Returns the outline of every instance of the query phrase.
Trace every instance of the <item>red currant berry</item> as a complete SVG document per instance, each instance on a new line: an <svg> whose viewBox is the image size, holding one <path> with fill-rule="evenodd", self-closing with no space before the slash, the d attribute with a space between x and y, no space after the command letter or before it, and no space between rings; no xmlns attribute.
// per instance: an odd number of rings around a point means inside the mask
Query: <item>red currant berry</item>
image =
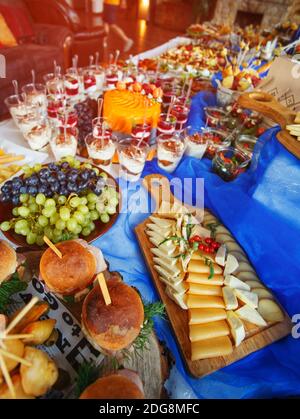
<svg viewBox="0 0 300 419"><path fill-rule="evenodd" d="M199 249L200 251L204 251L205 247L203 244L199 244Z"/></svg>
<svg viewBox="0 0 300 419"><path fill-rule="evenodd" d="M212 244L213 240L212 238L206 238L205 241L205 243L210 244Z"/></svg>

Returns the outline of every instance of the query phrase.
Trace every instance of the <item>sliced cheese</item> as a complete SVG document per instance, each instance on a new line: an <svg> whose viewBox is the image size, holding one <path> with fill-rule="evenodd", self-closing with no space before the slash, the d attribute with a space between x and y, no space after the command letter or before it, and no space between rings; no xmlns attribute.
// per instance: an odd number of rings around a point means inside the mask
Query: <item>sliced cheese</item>
<svg viewBox="0 0 300 419"><path fill-rule="evenodd" d="M223 297L225 305L226 310L234 310L238 308L238 303L237 298L232 288L226 286L222 288Z"/></svg>
<svg viewBox="0 0 300 419"><path fill-rule="evenodd" d="M250 286L251 289L256 288L260 288L265 289L265 287L261 282L257 280L258 281L254 280L248 280L244 282L249 286Z"/></svg>
<svg viewBox="0 0 300 419"><path fill-rule="evenodd" d="M224 272L224 276L231 274L237 271L237 270L239 266L238 260L233 255L229 253L227 257Z"/></svg>
<svg viewBox="0 0 300 419"><path fill-rule="evenodd" d="M147 230L148 237L149 236L155 237L155 235L158 237L163 237L163 240L170 236L172 234L171 230L168 229L168 230L160 228L160 227L154 224L147 224L148 229ZM155 228L150 228L148 227L152 226Z"/></svg>
<svg viewBox="0 0 300 419"><path fill-rule="evenodd" d="M203 340L208 339L224 336L228 336L230 334L230 330L228 325L226 321L224 320L219 320L221 321L207 323L199 325L191 325L190 328L189 335L191 342L195 342Z"/></svg>
<svg viewBox="0 0 300 419"><path fill-rule="evenodd" d="M235 346L238 347L242 342L245 339L246 335L245 328L243 323L237 315L232 311L228 311L227 314L227 320L229 324L231 331L231 333L235 343Z"/></svg>
<svg viewBox="0 0 300 419"><path fill-rule="evenodd" d="M232 275L226 275L224 283L225 285L234 289L239 289L243 290L250 291L250 286L246 283L242 281L236 277Z"/></svg>
<svg viewBox="0 0 300 419"><path fill-rule="evenodd" d="M174 282L169 281L164 278L160 276L159 278L161 282L162 282L167 286L173 290L174 292L182 295L186 293L186 287L183 281L178 281L174 283Z"/></svg>
<svg viewBox="0 0 300 419"><path fill-rule="evenodd" d="M152 248L150 249L153 254L166 262L170 265L173 266L177 264L177 259L173 257L174 258L166 256L167 255L158 248Z"/></svg>
<svg viewBox="0 0 300 419"><path fill-rule="evenodd" d="M226 245L228 252L243 252L243 250L236 242L228 241L226 244Z"/></svg>
<svg viewBox="0 0 300 419"><path fill-rule="evenodd" d="M207 259L211 261L211 262L215 263L215 258L213 256L206 254L203 253L199 251L197 251L192 254L191 260L196 261L200 261L204 262L206 258Z"/></svg>
<svg viewBox="0 0 300 419"><path fill-rule="evenodd" d="M192 361L196 361L196 360L212 358L222 356L230 355L233 351L233 347L231 341L227 335L223 337L219 337L215 338L192 343L191 351L192 353Z"/></svg>
<svg viewBox="0 0 300 419"><path fill-rule="evenodd" d="M220 309L208 308L206 309L190 309L189 312L189 325L200 324L218 321L220 320L224 320L227 318L225 309Z"/></svg>
<svg viewBox="0 0 300 419"><path fill-rule="evenodd" d="M211 270L209 266L203 261L201 261L191 260L189 264L188 269L189 272L198 273L204 273L209 275ZM220 275L224 272L223 271L218 265L214 264L213 266L214 270L214 274L219 275Z"/></svg>
<svg viewBox="0 0 300 419"><path fill-rule="evenodd" d="M171 299L181 308L185 310L189 309L188 308L185 301L185 296L180 294L175 293L170 287L167 287L166 289L166 293L169 297Z"/></svg>
<svg viewBox="0 0 300 419"><path fill-rule="evenodd" d="M187 294L199 295L216 296L222 297L222 286L204 285L194 283L190 283L186 282L187 292Z"/></svg>
<svg viewBox="0 0 300 419"><path fill-rule="evenodd" d="M166 237L158 233L151 230L146 230L146 232L149 238L153 238L161 243L161 242L165 241Z"/></svg>
<svg viewBox="0 0 300 419"><path fill-rule="evenodd" d="M186 297L186 303L189 309L190 308L220 308L224 309L225 307L224 301L223 298L216 296L210 296L194 295L188 294Z"/></svg>
<svg viewBox="0 0 300 419"><path fill-rule="evenodd" d="M234 239L230 233L229 232L227 233L217 233L216 236L216 241L220 243L227 244L227 242L235 242Z"/></svg>
<svg viewBox="0 0 300 419"><path fill-rule="evenodd" d="M252 292L258 295L259 300L264 299L274 299L273 294L269 291L267 289L261 288L254 288L253 287Z"/></svg>
<svg viewBox="0 0 300 419"><path fill-rule="evenodd" d="M280 307L275 301L268 299L263 299L259 301L258 311L265 321L272 323L280 322L284 320L284 314Z"/></svg>
<svg viewBox="0 0 300 419"><path fill-rule="evenodd" d="M161 244L161 241L153 238L154 237L150 237L149 239L152 244L157 247L168 256L174 255L176 248L171 242L166 242L168 243Z"/></svg>
<svg viewBox="0 0 300 419"><path fill-rule="evenodd" d="M215 260L217 264L224 267L226 262L226 258L227 250L225 245L222 245L218 250L216 255Z"/></svg>
<svg viewBox="0 0 300 419"><path fill-rule="evenodd" d="M165 279L173 283L174 284L180 282L184 279L184 274L180 274L179 276L175 276L170 273L170 272L165 270L165 269L158 265L154 265L154 269Z"/></svg>
<svg viewBox="0 0 300 419"><path fill-rule="evenodd" d="M251 272L239 272L234 275L243 281L259 281L259 279L255 273Z"/></svg>
<svg viewBox="0 0 300 419"><path fill-rule="evenodd" d="M165 219L152 216L150 216L150 219L153 223L162 228L170 229L170 228L174 227L174 222L170 220Z"/></svg>
<svg viewBox="0 0 300 419"><path fill-rule="evenodd" d="M267 324L263 317L258 313L258 311L247 305L246 305L234 312L237 316L243 320L261 327L266 326Z"/></svg>
<svg viewBox="0 0 300 419"><path fill-rule="evenodd" d="M256 308L258 307L258 297L255 293L243 290L235 289L234 291L236 295L237 298L244 303L255 309Z"/></svg>
<svg viewBox="0 0 300 419"><path fill-rule="evenodd" d="M214 275L212 279L208 279L208 275L207 274L195 273L189 273L187 279L188 282L197 283L197 284L206 285L219 285L217 286L223 285L224 281L224 277L221 275Z"/></svg>
<svg viewBox="0 0 300 419"><path fill-rule="evenodd" d="M192 230L191 237L198 236L206 238L210 238L211 236L211 231L205 228L198 224L194 226Z"/></svg>
<svg viewBox="0 0 300 419"><path fill-rule="evenodd" d="M253 268L250 264L249 262L240 262L239 265L237 273L238 272L249 272L254 274L255 276L256 274L256 273Z"/></svg>
<svg viewBox="0 0 300 419"><path fill-rule="evenodd" d="M216 228L217 235L218 233L225 234L231 236L232 236L230 232L227 228L222 225L218 225Z"/></svg>
<svg viewBox="0 0 300 419"><path fill-rule="evenodd" d="M154 257L153 260L155 263L155 264L160 266L167 271L171 273L170 274L174 276L178 276L181 272L181 271L176 265L172 265L167 262L164 258Z"/></svg>

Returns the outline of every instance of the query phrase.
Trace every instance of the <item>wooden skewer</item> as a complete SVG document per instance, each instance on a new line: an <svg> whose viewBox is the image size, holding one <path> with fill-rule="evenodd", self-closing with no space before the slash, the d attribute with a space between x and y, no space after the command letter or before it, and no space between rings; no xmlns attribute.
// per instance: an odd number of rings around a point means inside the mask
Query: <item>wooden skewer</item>
<svg viewBox="0 0 300 419"><path fill-rule="evenodd" d="M3 358L1 354L0 355L0 362L1 370L2 372L13 399L16 399L16 394L14 386L9 373L7 367Z"/></svg>
<svg viewBox="0 0 300 419"><path fill-rule="evenodd" d="M6 334L7 335L22 319L31 309L35 304L39 301L37 297L33 297L31 300L12 321L9 325L5 332Z"/></svg>
<svg viewBox="0 0 300 419"><path fill-rule="evenodd" d="M62 254L56 246L52 243L48 237L44 236L44 241L59 258L62 259Z"/></svg>
<svg viewBox="0 0 300 419"><path fill-rule="evenodd" d="M102 292L103 297L106 305L111 305L112 302L111 301L110 295L108 290L106 281L104 275L101 273L100 273L97 278L100 286L100 288Z"/></svg>
<svg viewBox="0 0 300 419"><path fill-rule="evenodd" d="M34 337L34 335L32 334L18 334L14 335L3 335L5 336L0 335L0 339L5 340L9 340L26 339L30 339Z"/></svg>
<svg viewBox="0 0 300 419"><path fill-rule="evenodd" d="M0 349L0 355L1 355L7 358L11 359L24 365L30 367L32 364L26 360L18 356L7 351L3 349Z"/></svg>

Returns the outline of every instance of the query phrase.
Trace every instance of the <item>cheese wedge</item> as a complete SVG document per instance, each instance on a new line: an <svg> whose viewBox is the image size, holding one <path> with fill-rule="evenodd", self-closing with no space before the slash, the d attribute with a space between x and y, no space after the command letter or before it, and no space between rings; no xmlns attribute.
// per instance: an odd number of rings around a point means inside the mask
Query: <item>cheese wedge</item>
<svg viewBox="0 0 300 419"><path fill-rule="evenodd" d="M258 297L255 293L243 290L235 289L234 291L237 298L244 303L254 309L258 307Z"/></svg>
<svg viewBox="0 0 300 419"><path fill-rule="evenodd" d="M157 257L158 257L166 262L170 265L172 266L176 265L178 261L177 258L171 257L166 256L159 248L150 248L151 252Z"/></svg>
<svg viewBox="0 0 300 419"><path fill-rule="evenodd" d="M190 308L220 308L224 310L225 306L223 298L215 296L210 296L192 295L188 294L186 298L186 303L189 309Z"/></svg>
<svg viewBox="0 0 300 419"><path fill-rule="evenodd" d="M232 275L226 275L224 283L225 285L234 289L239 289L243 290L250 291L250 286L246 283L242 281L236 277Z"/></svg>
<svg viewBox="0 0 300 419"><path fill-rule="evenodd" d="M206 238L210 238L211 236L211 231L205 228L198 224L194 226L192 230L191 237L198 236Z"/></svg>
<svg viewBox="0 0 300 419"><path fill-rule="evenodd" d="M259 281L259 279L255 273L251 272L247 272L243 271L245 272L239 272L234 275L243 281Z"/></svg>
<svg viewBox="0 0 300 419"><path fill-rule="evenodd" d="M224 267L226 262L226 258L227 250L225 245L222 245L218 250L216 255L215 260L217 264Z"/></svg>
<svg viewBox="0 0 300 419"><path fill-rule="evenodd" d="M259 300L264 299L274 299L273 294L269 291L267 289L261 288L254 288L253 287L252 292L258 295Z"/></svg>
<svg viewBox="0 0 300 419"><path fill-rule="evenodd" d="M167 262L164 258L154 257L153 260L155 264L160 266L167 271L173 276L178 276L181 272L181 271L176 265L172 265Z"/></svg>
<svg viewBox="0 0 300 419"><path fill-rule="evenodd" d="M162 228L170 229L171 228L175 225L173 221L165 219L152 216L150 216L150 220L153 221L151 222Z"/></svg>
<svg viewBox="0 0 300 419"><path fill-rule="evenodd" d="M265 321L272 323L280 322L284 320L284 314L279 305L274 301L270 299L261 299L259 303L258 310L258 311Z"/></svg>
<svg viewBox="0 0 300 419"><path fill-rule="evenodd" d="M188 269L189 272L198 273L204 273L210 275L210 267L203 261L199 261L191 260L189 264ZM218 265L214 264L213 266L214 270L214 274L219 275L220 275L224 272L223 271Z"/></svg>
<svg viewBox="0 0 300 419"><path fill-rule="evenodd" d="M232 337L233 337L235 344L237 348L242 342L245 339L246 335L245 328L243 323L237 315L232 311L228 311L227 314L227 320L229 324L231 332Z"/></svg>
<svg viewBox="0 0 300 419"><path fill-rule="evenodd" d="M233 351L233 347L231 341L227 335L223 337L219 337L215 338L192 343L191 351L192 355L191 357L192 361L217 357L222 356L230 355Z"/></svg>
<svg viewBox="0 0 300 419"><path fill-rule="evenodd" d="M224 336L228 336L230 333L230 329L226 321L224 320L219 320L221 321L206 323L207 324L195 325L191 325L190 328L189 335L191 342L195 342L203 340L208 339Z"/></svg>
<svg viewBox="0 0 300 419"><path fill-rule="evenodd" d="M150 237L154 233L159 237L163 237L164 239L170 236L171 234L171 230L169 229L164 229L160 227L155 224L147 224L147 233Z"/></svg>
<svg viewBox="0 0 300 419"><path fill-rule="evenodd" d="M165 241L166 237L158 233L151 230L147 230L146 232L149 238L153 238L160 242L160 243L164 241Z"/></svg>
<svg viewBox="0 0 300 419"><path fill-rule="evenodd" d="M190 283L186 282L185 285L187 289L187 294L200 295L213 296L217 296L222 297L222 290L221 286L207 285L203 285L194 283Z"/></svg>
<svg viewBox="0 0 300 419"><path fill-rule="evenodd" d="M166 279L161 276L159 278L161 282L162 282L167 286L169 287L175 292L183 294L186 293L186 287L183 281L181 280L176 281L178 282L173 282Z"/></svg>
<svg viewBox="0 0 300 419"><path fill-rule="evenodd" d="M265 287L261 282L257 280L258 281L254 280L248 280L244 282L249 286L250 286L251 289L256 288L260 288L265 289Z"/></svg>
<svg viewBox="0 0 300 419"><path fill-rule="evenodd" d="M189 312L189 325L206 323L213 322L221 320L225 320L227 318L225 309L220 309L208 308L206 309L190 309Z"/></svg>
<svg viewBox="0 0 300 419"><path fill-rule="evenodd" d="M231 274L237 271L238 267L239 269L239 264L237 260L233 255L229 253L227 257L224 272L224 276Z"/></svg>
<svg viewBox="0 0 300 419"><path fill-rule="evenodd" d="M208 275L207 274L195 273L189 273L188 276L187 281L190 282L199 284L204 285L219 285L217 286L223 285L224 281L224 277L221 275L213 275L215 276L211 279L208 279Z"/></svg>
<svg viewBox="0 0 300 419"><path fill-rule="evenodd" d="M171 288L167 287L166 289L166 293L169 297L171 299L181 308L185 310L189 309L188 308L185 301L185 297L186 296L175 293L174 292Z"/></svg>
<svg viewBox="0 0 300 419"><path fill-rule="evenodd" d="M226 286L222 288L223 297L225 305L226 310L234 310L238 308L238 302L235 294L232 288Z"/></svg>
<svg viewBox="0 0 300 419"><path fill-rule="evenodd" d="M153 238L154 237L150 237L149 239L152 244L157 247L168 256L174 255L176 248L171 242L166 242L168 243L161 244L161 241Z"/></svg>
<svg viewBox="0 0 300 419"><path fill-rule="evenodd" d="M263 317L258 313L258 311L247 305L246 305L234 312L237 316L243 320L261 327L266 326L267 324Z"/></svg>
<svg viewBox="0 0 300 419"><path fill-rule="evenodd" d="M185 276L182 272L180 275L176 276L172 275L169 271L166 271L165 269L158 265L154 265L154 268L159 274L161 276L165 279L173 283L174 284L180 282L184 279Z"/></svg>

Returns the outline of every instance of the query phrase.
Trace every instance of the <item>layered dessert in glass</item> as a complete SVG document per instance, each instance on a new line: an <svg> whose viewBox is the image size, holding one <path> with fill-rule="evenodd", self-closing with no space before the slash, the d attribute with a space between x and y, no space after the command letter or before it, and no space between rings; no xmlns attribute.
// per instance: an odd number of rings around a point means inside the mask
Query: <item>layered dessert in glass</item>
<svg viewBox="0 0 300 419"><path fill-rule="evenodd" d="M36 150L40 150L44 148L50 141L52 136L52 129L47 119L40 119L29 131L24 134L25 139L27 140L29 145L31 149Z"/></svg>
<svg viewBox="0 0 300 419"><path fill-rule="evenodd" d="M130 181L138 181L142 174L147 158L149 150L149 146L146 141L141 141L137 143L132 142L132 138L128 138L118 142L118 153L121 172L121 176Z"/></svg>
<svg viewBox="0 0 300 419"><path fill-rule="evenodd" d="M31 105L36 106L39 108L41 115L46 115L47 109L47 102L46 87L42 84L32 84L34 83L23 86L22 90L26 98L26 102Z"/></svg>
<svg viewBox="0 0 300 419"><path fill-rule="evenodd" d="M97 91L97 82L95 72L93 68L89 67L90 68L86 68L83 72L83 79L84 89L86 94L91 97L95 96L95 95Z"/></svg>
<svg viewBox="0 0 300 419"><path fill-rule="evenodd" d="M62 132L58 129L53 137L50 142L51 148L52 151L57 162L64 157L71 156L75 156L77 151L78 137L78 131L76 127L71 130L65 130Z"/></svg>
<svg viewBox="0 0 300 419"><path fill-rule="evenodd" d="M111 137L112 135L112 131L111 126L109 123L108 119L103 117L96 117L98 118L94 118L92 122L93 128L93 136L96 138L107 137Z"/></svg>
<svg viewBox="0 0 300 419"><path fill-rule="evenodd" d="M47 106L47 111L48 117L54 125L58 125L58 115L59 111L63 108L64 104L63 100L60 98L58 98L54 95L48 95L47 98L48 105Z"/></svg>
<svg viewBox="0 0 300 419"><path fill-rule="evenodd" d="M80 77L77 68L69 68L66 73L64 80L66 94L70 99L74 98L78 96L80 91Z"/></svg>
<svg viewBox="0 0 300 419"><path fill-rule="evenodd" d="M185 148L185 153L187 156L196 158L201 159L203 157L207 147L207 142L205 138L201 132L196 131L190 127L189 127L184 131L186 150Z"/></svg>
<svg viewBox="0 0 300 419"><path fill-rule="evenodd" d="M115 137L106 135L102 137L94 137L93 132L86 137L85 142L87 149L89 157L97 165L106 167L111 165L116 149L116 141Z"/></svg>
<svg viewBox="0 0 300 419"><path fill-rule="evenodd" d="M138 141L142 139L147 142L150 142L152 128L152 124L146 120L142 120L142 122L140 118L137 118L133 120L133 125L131 135L133 139Z"/></svg>
<svg viewBox="0 0 300 419"><path fill-rule="evenodd" d="M176 128L177 121L176 117L172 115L168 115L167 113L162 113L159 118L157 126L157 136L164 135L162 134L171 135L175 132Z"/></svg>
<svg viewBox="0 0 300 419"><path fill-rule="evenodd" d="M166 134L162 135L157 138L157 153L158 163L159 167L169 173L171 173L176 170L184 154L185 150L185 143L184 136L177 133L175 133L171 136Z"/></svg>
<svg viewBox="0 0 300 419"><path fill-rule="evenodd" d="M13 119L17 126L20 118L22 118L27 115L28 110L24 98L25 100L24 95L12 95L5 99L5 103Z"/></svg>
<svg viewBox="0 0 300 419"><path fill-rule="evenodd" d="M108 89L115 89L117 84L119 80L119 75L117 66L110 66L106 71L105 77L107 90Z"/></svg>
<svg viewBox="0 0 300 419"><path fill-rule="evenodd" d="M176 126L176 130L182 130L186 124L188 120L189 112L190 108L187 106L179 105L177 104L172 108L171 113L177 120Z"/></svg>

